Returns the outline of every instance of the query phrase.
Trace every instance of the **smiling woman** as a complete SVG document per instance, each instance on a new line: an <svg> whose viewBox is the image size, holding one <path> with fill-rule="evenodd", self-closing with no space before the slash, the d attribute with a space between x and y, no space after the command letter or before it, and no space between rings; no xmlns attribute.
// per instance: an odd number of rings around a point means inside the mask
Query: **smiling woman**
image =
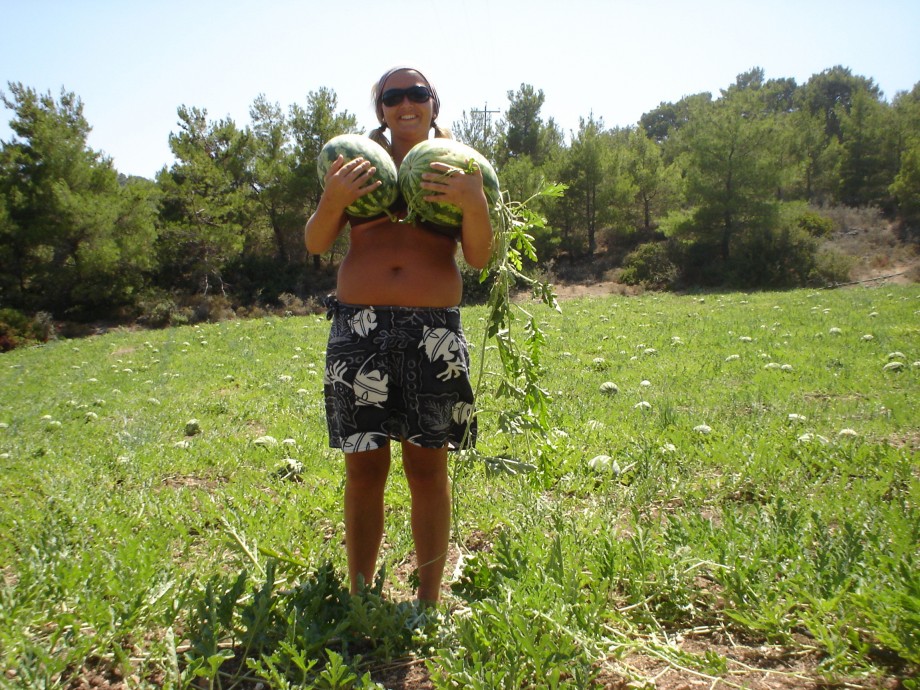
<svg viewBox="0 0 920 690"><path fill-rule="evenodd" d="M387 139L385 134L390 125L387 120L385 109L397 108L406 100L418 105L431 103L431 118L429 127L434 131L435 138L453 138L450 131L439 126L436 121L440 111L441 104L436 90L422 73L412 68L402 67L395 67L384 73L372 89L371 95L378 121L380 126L371 132L370 138L390 151L391 142ZM411 112L399 115L398 121L401 132L404 126L418 125L418 118ZM398 166L408 150L392 153Z"/></svg>
<svg viewBox="0 0 920 690"><path fill-rule="evenodd" d="M419 184L426 199L453 205L463 216L457 235L435 233L406 216L405 204L392 206L376 217L358 218L348 212L386 186L391 165L398 166L413 147L428 141L432 129L436 138L450 138L450 133L435 124L441 108L437 91L417 68L399 67L385 72L371 90L379 125L358 155L341 155L321 166L324 192L304 231L308 251L325 253L345 226L350 223L349 249L339 268L336 295L329 299L331 327L327 350L324 394L330 445L345 453L345 539L351 590L356 593L372 581L383 535L385 487L391 461L391 441L399 442L412 502L412 529L418 563L419 601L438 602L448 546L451 508L447 465L448 451L475 446L477 429L469 367L469 351L460 321L462 281L456 258L458 243L468 264L482 269L491 257L493 234L481 170L459 170L441 162L430 162ZM392 160L382 161L372 152L377 143Z"/></svg>

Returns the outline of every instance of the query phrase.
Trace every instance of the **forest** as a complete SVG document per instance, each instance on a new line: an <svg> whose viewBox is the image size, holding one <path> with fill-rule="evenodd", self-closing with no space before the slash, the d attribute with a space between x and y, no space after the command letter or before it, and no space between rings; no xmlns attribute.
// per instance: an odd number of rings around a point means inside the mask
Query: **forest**
<svg viewBox="0 0 920 690"><path fill-rule="evenodd" d="M456 138L476 148L494 163L507 201L532 200L547 223L533 239L539 260L526 269L546 275L565 262L584 261L605 253L616 256L620 281L657 289L711 288L770 289L843 282L849 270L846 258L822 247L821 239L835 230L828 208L876 208L904 244L920 243L920 83L888 99L871 78L836 65L799 84L792 78L767 79L763 69L753 67L717 94L699 93L659 105L630 127L609 127L593 114L580 118L578 130L565 133L543 109L544 92L530 83L508 91L506 108L494 122L473 108L450 126ZM57 96L11 82L1 95L14 136L0 145L0 350L48 338L61 323L79 324L102 320L155 327L260 314L272 309L307 308L334 285L334 270L348 242L345 236L325 256L307 256L302 230L321 193L315 162L322 145L336 134L362 131L355 115L339 108L336 92L326 87L309 92L304 103L283 107L259 94L251 104L248 123L210 118L204 106L179 105L177 128L168 138L174 160L151 180L119 174L110 159L86 145L91 126L84 117L81 97L62 88ZM481 297L478 272L463 268L469 304ZM538 195L548 182L566 186L561 198Z"/></svg>

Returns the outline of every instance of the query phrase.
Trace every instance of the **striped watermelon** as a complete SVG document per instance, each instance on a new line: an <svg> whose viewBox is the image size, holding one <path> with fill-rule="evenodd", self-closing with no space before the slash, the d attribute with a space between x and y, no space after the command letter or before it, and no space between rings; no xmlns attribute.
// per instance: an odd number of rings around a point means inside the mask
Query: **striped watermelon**
<svg viewBox="0 0 920 690"><path fill-rule="evenodd" d="M362 156L376 167L375 180L382 180L382 185L372 192L361 197L345 209L348 215L360 218L369 218L386 213L398 198L399 193L397 168L390 155L378 144L365 136L356 134L343 134L330 139L323 147L317 160L317 170L321 184L324 185L325 174L339 155L343 155L346 162Z"/></svg>
<svg viewBox="0 0 920 690"><path fill-rule="evenodd" d="M500 192L498 179L493 167L485 157L473 148L456 140L441 138L436 138L423 141L413 147L407 154L400 165L398 177L399 187L408 208L408 220L420 220L447 228L460 228L462 224L462 211L453 204L425 201L423 197L432 193L420 187L423 173L436 172L429 166L433 162L441 162L466 171L474 161L482 172L484 191L491 210L495 208L500 199Z"/></svg>

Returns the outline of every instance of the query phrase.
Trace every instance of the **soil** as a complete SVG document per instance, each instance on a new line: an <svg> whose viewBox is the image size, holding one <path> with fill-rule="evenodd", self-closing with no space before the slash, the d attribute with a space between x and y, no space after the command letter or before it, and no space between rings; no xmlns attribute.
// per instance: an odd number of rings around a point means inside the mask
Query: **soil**
<svg viewBox="0 0 920 690"><path fill-rule="evenodd" d="M698 671L666 661L663 656L634 653L599 660L595 666L595 683L592 687L613 690L655 689L660 690L727 690L731 688L742 688L748 690L825 690L831 688L846 688L850 690L903 690L908 678L894 674L888 677L846 677L830 681L819 672L821 655L807 646L807 640L794 649L781 646L739 642L722 633L707 632L694 635L692 631L685 636L670 640L669 648L701 659L709 652L724 659L724 670L717 673ZM389 690L434 690L425 657L410 657L380 664L369 669L372 679ZM127 690L140 684L137 677L125 679L111 663L91 657L67 687L71 690ZM241 681L233 686L241 690L271 690L264 682ZM158 686L163 678L147 678L145 682ZM208 688L203 678L201 684L193 687Z"/></svg>

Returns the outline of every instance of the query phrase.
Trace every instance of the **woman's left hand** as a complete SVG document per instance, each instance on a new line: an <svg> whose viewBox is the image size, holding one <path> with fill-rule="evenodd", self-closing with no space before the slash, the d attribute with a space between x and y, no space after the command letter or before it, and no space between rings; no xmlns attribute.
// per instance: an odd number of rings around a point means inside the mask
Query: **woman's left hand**
<svg viewBox="0 0 920 690"><path fill-rule="evenodd" d="M474 204L486 204L482 174L478 167L474 166L472 171L468 172L441 162L432 162L431 167L434 172L422 174L422 188L434 193L424 197L426 201L452 204L463 210Z"/></svg>

